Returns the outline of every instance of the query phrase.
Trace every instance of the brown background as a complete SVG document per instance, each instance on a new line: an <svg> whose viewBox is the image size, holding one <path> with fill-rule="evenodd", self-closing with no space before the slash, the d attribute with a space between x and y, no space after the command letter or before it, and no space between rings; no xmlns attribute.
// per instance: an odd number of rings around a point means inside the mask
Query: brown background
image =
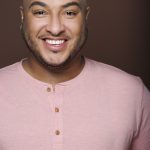
<svg viewBox="0 0 150 150"><path fill-rule="evenodd" d="M149 19L148 4L149 0L90 0L91 12L88 23L89 29L89 37L86 45L84 51L85 55L96 60L102 61L102 62L113 65L132 74L136 75L141 77L146 85L150 88L150 61L149 32ZM19 6L21 0L6 0L1 2L0 11L0 42L1 46L0 55L0 68L20 60L22 58L27 56L28 52L24 43L21 37L19 29L20 21Z"/></svg>

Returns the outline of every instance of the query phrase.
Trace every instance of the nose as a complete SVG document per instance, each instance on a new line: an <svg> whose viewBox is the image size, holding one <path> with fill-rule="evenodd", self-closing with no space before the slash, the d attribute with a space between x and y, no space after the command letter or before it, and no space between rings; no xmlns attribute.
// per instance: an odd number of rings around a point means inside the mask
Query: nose
<svg viewBox="0 0 150 150"><path fill-rule="evenodd" d="M63 33L65 29L63 23L63 22L61 18L57 16L54 16L50 17L50 18L46 27L46 31L50 33L52 34L50 35L56 36L62 33L62 31Z"/></svg>

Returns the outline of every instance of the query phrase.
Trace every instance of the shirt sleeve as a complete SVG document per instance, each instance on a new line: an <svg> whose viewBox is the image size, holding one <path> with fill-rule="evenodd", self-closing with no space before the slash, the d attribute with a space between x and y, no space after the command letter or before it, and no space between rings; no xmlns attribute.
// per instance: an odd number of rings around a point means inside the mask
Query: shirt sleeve
<svg viewBox="0 0 150 150"><path fill-rule="evenodd" d="M150 150L150 93L146 87L144 87L143 90L141 108L141 113L140 126L137 136L133 139L132 146L131 150Z"/></svg>

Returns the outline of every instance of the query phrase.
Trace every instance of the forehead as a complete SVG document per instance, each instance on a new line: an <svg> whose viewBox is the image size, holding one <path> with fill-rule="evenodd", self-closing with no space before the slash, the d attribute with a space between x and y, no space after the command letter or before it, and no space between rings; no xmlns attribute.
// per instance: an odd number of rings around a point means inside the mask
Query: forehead
<svg viewBox="0 0 150 150"><path fill-rule="evenodd" d="M83 4L83 5L87 3L85 2L88 0L22 0L23 2L23 6L27 7L26 6L28 7L31 3L36 2L42 2L46 4L55 4L53 3L60 5L62 5L66 3L73 2L77 2Z"/></svg>

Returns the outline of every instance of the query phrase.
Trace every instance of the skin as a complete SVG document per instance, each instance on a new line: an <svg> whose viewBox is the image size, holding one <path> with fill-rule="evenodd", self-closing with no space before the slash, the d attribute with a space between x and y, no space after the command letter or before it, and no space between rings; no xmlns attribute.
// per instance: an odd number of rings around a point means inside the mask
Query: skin
<svg viewBox="0 0 150 150"><path fill-rule="evenodd" d="M81 49L84 44L86 40L87 36L86 20L89 12L89 8L85 0L28 0L24 0L22 6L20 7L22 24L21 29L23 37L31 53L28 59L23 61L23 66L26 71L32 76L37 79L49 83L54 84L66 81L71 79L78 75L82 70L84 66L84 60L81 56ZM64 43L58 44L50 43L51 40L60 40Z"/></svg>

